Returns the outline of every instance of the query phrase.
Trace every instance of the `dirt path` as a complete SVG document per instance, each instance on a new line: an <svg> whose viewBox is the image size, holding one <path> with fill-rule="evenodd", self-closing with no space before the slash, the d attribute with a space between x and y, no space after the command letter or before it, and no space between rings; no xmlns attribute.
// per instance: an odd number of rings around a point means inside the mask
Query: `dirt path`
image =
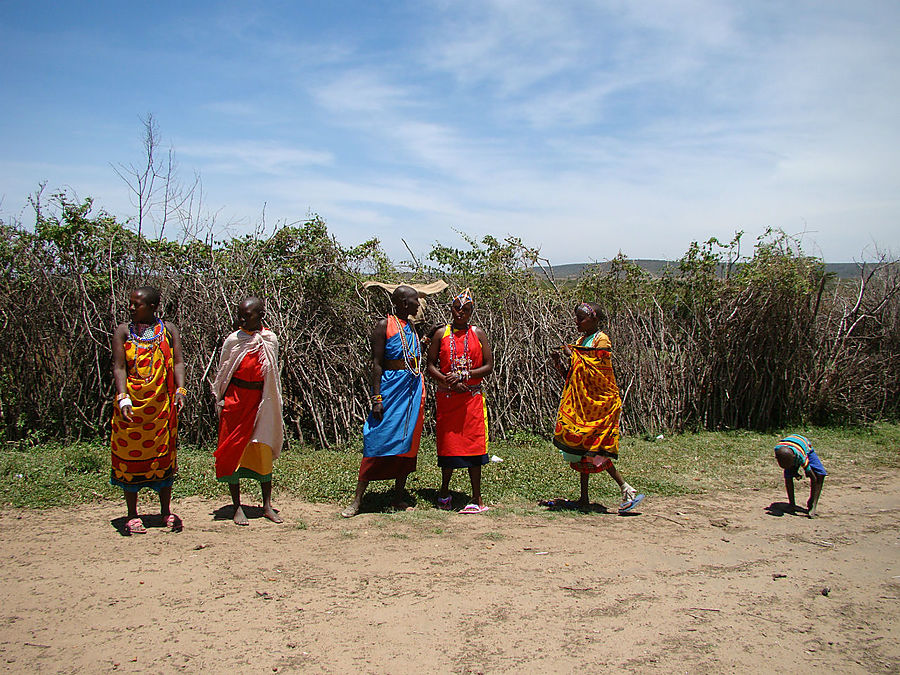
<svg viewBox="0 0 900 675"><path fill-rule="evenodd" d="M47 512L0 511L0 601L0 667L12 672L226 672L385 673L628 672L900 672L900 472L873 477L864 488L828 479L817 519L767 514L769 503L784 500L779 488L697 497L647 499L636 516L517 513L500 507L478 517L425 510L394 515L364 514L348 521L338 517L338 507L280 500L285 526L254 518L247 529L212 516L224 503L190 498L175 505L187 526L179 535L152 528L146 536L122 537L110 523L124 511L119 502Z"/></svg>

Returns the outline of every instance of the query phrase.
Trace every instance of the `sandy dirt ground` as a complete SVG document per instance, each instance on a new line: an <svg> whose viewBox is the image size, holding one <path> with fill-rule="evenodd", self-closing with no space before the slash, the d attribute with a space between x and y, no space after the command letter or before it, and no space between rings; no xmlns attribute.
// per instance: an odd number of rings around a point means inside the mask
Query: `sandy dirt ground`
<svg viewBox="0 0 900 675"><path fill-rule="evenodd" d="M634 515L536 513L496 506L486 515L448 514L424 507L395 515L366 513L349 520L340 519L338 506L276 500L287 523L275 526L250 508L251 526L240 529L227 519L226 503L189 498L174 505L186 524L181 534L154 527L145 535L126 537L119 532L124 505L112 502L46 512L0 511L0 601L0 668L12 672L245 672L364 673L647 672L654 673L789 672L900 673L900 472L869 476L864 486L828 478L817 518L772 514L766 507L785 500L780 488L675 498L648 498Z"/></svg>

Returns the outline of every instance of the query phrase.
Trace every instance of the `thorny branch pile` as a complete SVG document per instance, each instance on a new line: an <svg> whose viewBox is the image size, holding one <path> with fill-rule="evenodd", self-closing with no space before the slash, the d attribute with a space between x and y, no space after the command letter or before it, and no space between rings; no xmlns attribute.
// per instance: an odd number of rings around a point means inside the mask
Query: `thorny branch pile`
<svg viewBox="0 0 900 675"><path fill-rule="evenodd" d="M556 280L537 252L515 238L471 240L460 250L436 243L424 264L416 259L400 268L383 253L376 239L348 249L335 242L321 218L223 241L186 236L182 242L147 238L105 214L91 215L91 200L78 202L60 193L35 203L36 227L0 222L0 432L7 441L103 436L107 433L113 395L109 340L116 323L126 320L128 290L149 283L163 290L162 317L175 322L182 331L190 397L182 422L183 438L200 444L214 438L216 418L209 388L222 338L231 328L235 303L250 293L268 300L267 321L281 340L286 423L291 436L321 446L355 441L367 410L368 330L390 307L383 290L360 290L365 279L423 283L443 277L451 289L428 300L427 324L447 321L446 301L464 285L472 288L478 305L474 321L485 329L494 347L497 369L485 384L493 436L520 431L549 434L562 385L548 364L548 352L573 336L572 308L580 300L595 300L606 308L618 382L624 398L623 432L632 434L684 429L771 428L802 422L860 422L899 417L900 403L900 266L894 259L861 266L858 278L844 281L827 275L820 260L804 256L795 241L775 230L758 241L751 256L739 257L740 234L731 243L692 244L685 256L660 277L653 277L624 257L588 268L577 280Z"/></svg>

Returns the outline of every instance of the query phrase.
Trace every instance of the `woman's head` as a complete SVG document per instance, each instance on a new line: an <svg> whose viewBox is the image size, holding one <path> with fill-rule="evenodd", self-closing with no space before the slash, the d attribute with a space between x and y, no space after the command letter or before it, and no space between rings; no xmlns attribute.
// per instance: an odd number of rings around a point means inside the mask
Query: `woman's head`
<svg viewBox="0 0 900 675"><path fill-rule="evenodd" d="M131 322L147 324L154 322L156 319L156 314L160 301L160 294L159 290L151 286L144 286L135 289L131 292L128 305Z"/></svg>
<svg viewBox="0 0 900 675"><path fill-rule="evenodd" d="M463 326L468 324L474 311L474 298L469 288L467 288L454 298L450 305L451 314L453 319L453 324L457 326Z"/></svg>
<svg viewBox="0 0 900 675"><path fill-rule="evenodd" d="M261 322L265 314L265 306L263 301L256 297L249 297L244 300L238 305L237 318L237 322L240 327L247 331L255 331L260 330L262 326Z"/></svg>
<svg viewBox="0 0 900 675"><path fill-rule="evenodd" d="M605 320L605 315L601 307L596 303L583 302L575 307L575 320L576 326L579 332L589 335L595 332L601 327Z"/></svg>
<svg viewBox="0 0 900 675"><path fill-rule="evenodd" d="M402 285L396 288L392 294L392 302L396 315L403 319L410 317L415 317L419 309L419 298L418 293L413 287Z"/></svg>

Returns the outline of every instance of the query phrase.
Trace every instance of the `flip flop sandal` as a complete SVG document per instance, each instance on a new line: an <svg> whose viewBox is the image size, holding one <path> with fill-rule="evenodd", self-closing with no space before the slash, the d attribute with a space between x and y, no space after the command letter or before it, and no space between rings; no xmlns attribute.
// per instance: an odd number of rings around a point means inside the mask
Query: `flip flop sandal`
<svg viewBox="0 0 900 675"><path fill-rule="evenodd" d="M176 514L171 514L166 516L164 520L165 525L170 531L175 532L179 532L183 530L183 525L181 519Z"/></svg>
<svg viewBox="0 0 900 675"><path fill-rule="evenodd" d="M453 497L449 496L445 498L439 497L437 501L438 503L438 509L448 511L452 510L452 498Z"/></svg>
<svg viewBox="0 0 900 675"><path fill-rule="evenodd" d="M147 531L143 524L141 519L139 518L133 518L127 521L125 527L126 532L130 535L137 534L143 534L147 532Z"/></svg>
<svg viewBox="0 0 900 675"><path fill-rule="evenodd" d="M624 502L620 504L618 510L620 513L629 511L639 504L643 500L645 496L644 494L637 494L634 498L629 501Z"/></svg>
<svg viewBox="0 0 900 675"><path fill-rule="evenodd" d="M459 511L459 513L464 514L480 514L485 512L489 510L489 507L485 506L480 506L476 504L469 504Z"/></svg>

